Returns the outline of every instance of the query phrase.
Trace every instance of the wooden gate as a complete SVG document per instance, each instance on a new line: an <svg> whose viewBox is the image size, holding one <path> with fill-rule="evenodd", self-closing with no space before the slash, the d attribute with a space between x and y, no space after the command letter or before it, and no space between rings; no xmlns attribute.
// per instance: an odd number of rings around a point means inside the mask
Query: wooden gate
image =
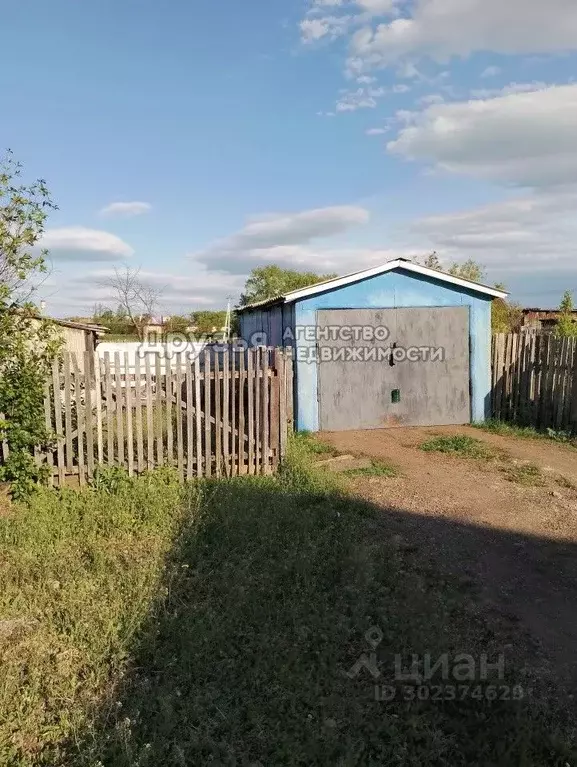
<svg viewBox="0 0 577 767"><path fill-rule="evenodd" d="M51 379L46 385L45 406L46 425L55 436L54 449L38 459L48 462L54 479L61 485L69 476L77 476L81 485L92 477L98 465L123 467L132 475L160 466L173 466L182 478L270 473L274 471L285 454L288 432L292 425L292 355L290 350L260 348L247 350L230 347L217 349L208 347L196 358L179 354L170 358L150 353L130 359L128 353L106 354L93 365L80 366L74 354L66 353L54 364Z"/></svg>

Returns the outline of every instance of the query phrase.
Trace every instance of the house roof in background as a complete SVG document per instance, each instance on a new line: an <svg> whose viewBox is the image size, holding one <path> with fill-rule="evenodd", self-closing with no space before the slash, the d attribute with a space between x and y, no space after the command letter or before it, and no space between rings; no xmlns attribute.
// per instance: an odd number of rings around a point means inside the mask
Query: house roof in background
<svg viewBox="0 0 577 767"><path fill-rule="evenodd" d="M61 319L59 318L47 317L40 315L36 315L36 319L48 321L64 327L94 332L98 334L104 333L109 329L104 326L97 324L87 324Z"/></svg>
<svg viewBox="0 0 577 767"><path fill-rule="evenodd" d="M278 296L238 308L237 313L281 304L290 303L330 290L346 286L396 269L400 269L424 276L494 298L506 298L508 293L496 288L451 275L451 274L417 264L407 259L399 258L385 263L379 266L328 280Z"/></svg>

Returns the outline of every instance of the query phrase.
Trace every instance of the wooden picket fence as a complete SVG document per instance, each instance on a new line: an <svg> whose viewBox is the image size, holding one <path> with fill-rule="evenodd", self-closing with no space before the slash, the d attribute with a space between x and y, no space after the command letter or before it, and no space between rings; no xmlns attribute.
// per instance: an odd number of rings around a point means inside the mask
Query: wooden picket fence
<svg viewBox="0 0 577 767"><path fill-rule="evenodd" d="M492 352L492 413L494 418L510 421L542 430L549 429L577 433L577 339L559 339L548 333L527 332L518 334L498 334L493 337Z"/></svg>
<svg viewBox="0 0 577 767"><path fill-rule="evenodd" d="M169 359L154 353L130 359L128 353L105 354L102 360L86 351L83 367L74 353L65 353L55 363L45 391L45 415L47 428L55 435L54 448L36 459L51 466L52 482L62 486L72 476L83 486L93 477L98 466L122 466L132 475L161 466L174 466L181 478L272 473L285 455L288 436L293 421L292 350L261 348L246 350L231 347L207 348L194 359L180 354Z"/></svg>

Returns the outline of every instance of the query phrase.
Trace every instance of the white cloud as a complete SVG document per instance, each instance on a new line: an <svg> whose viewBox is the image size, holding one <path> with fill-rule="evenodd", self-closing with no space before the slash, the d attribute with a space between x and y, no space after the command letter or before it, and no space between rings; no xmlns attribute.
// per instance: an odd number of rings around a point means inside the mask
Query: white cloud
<svg viewBox="0 0 577 767"><path fill-rule="evenodd" d="M394 0L357 0L357 4L360 9L371 16L378 16L396 13L396 6L398 3Z"/></svg>
<svg viewBox="0 0 577 767"><path fill-rule="evenodd" d="M426 236L428 248L437 250L448 258L466 259L472 258L484 264L496 273L529 274L537 272L566 271L577 272L577 261L575 257L575 243L577 239L577 222L574 215L577 204L577 186L550 190L544 190L459 213L424 218L412 225L412 231L421 238Z"/></svg>
<svg viewBox="0 0 577 767"><path fill-rule="evenodd" d="M441 94L435 93L431 93L433 94L428 94L418 99L418 105L423 106L429 106L433 104L439 104L444 103L445 99Z"/></svg>
<svg viewBox="0 0 577 767"><path fill-rule="evenodd" d="M352 227L368 223L369 213L363 208L355 206L336 206L327 208L316 209L290 214L273 214L249 221L243 229L224 239L216 242L204 250L192 255L196 260L210 269L221 269L235 274L246 273L256 265L274 262L305 264L309 254L302 247L317 239L333 236L344 232Z"/></svg>
<svg viewBox="0 0 577 767"><path fill-rule="evenodd" d="M487 78L494 77L501 73L500 67L496 66L487 66L481 74L481 78Z"/></svg>
<svg viewBox="0 0 577 767"><path fill-rule="evenodd" d="M397 15L397 0L355 0L348 3L343 0L315 0L304 19L300 22L301 42L306 43L312 43L324 38L333 40L346 34L358 25L370 22L374 17ZM335 15L343 5L355 6L356 12ZM330 11L332 15L319 15Z"/></svg>
<svg viewBox="0 0 577 767"><path fill-rule="evenodd" d="M377 88L360 88L350 91L344 90L335 105L336 112L349 112L364 108L375 108L379 99L383 97L386 93L385 89L381 87Z"/></svg>
<svg viewBox="0 0 577 767"><path fill-rule="evenodd" d="M110 261L122 259L132 256L134 252L133 248L117 236L108 232L78 226L46 230L40 243L41 247L48 249L52 260L57 261Z"/></svg>
<svg viewBox="0 0 577 767"><path fill-rule="evenodd" d="M352 21L352 17L348 16L326 16L319 18L308 18L301 21L300 26L301 36L302 42L307 43L315 42L323 38L335 39L345 34L348 30Z"/></svg>
<svg viewBox="0 0 577 767"><path fill-rule="evenodd" d="M148 202L132 201L130 202L117 202L111 203L101 209L100 214L104 216L131 217L138 216L150 211L151 206Z"/></svg>
<svg viewBox="0 0 577 767"><path fill-rule="evenodd" d="M424 161L441 170L519 186L541 186L577 182L577 85L549 87L526 93L513 93L490 99L432 105L420 112L401 115L407 123L387 146L389 152L409 159Z"/></svg>
<svg viewBox="0 0 577 767"><path fill-rule="evenodd" d="M374 136L386 134L387 130L386 128L373 128L366 130L366 132L365 132L367 136Z"/></svg>
<svg viewBox="0 0 577 767"><path fill-rule="evenodd" d="M569 0L551 0L547 3L534 0L417 0L409 16L395 19L388 23L378 24L375 28L367 26L357 31L352 40L352 55L359 57L370 66L386 66L406 59L415 61L423 57L430 57L440 62L455 56L465 57L477 51L489 51L504 54L552 53L577 49L577 4Z"/></svg>
<svg viewBox="0 0 577 767"><path fill-rule="evenodd" d="M542 90L549 87L546 83L535 81L528 83L522 83L512 82L501 88L488 88L472 89L469 94L471 98L478 99L486 99L498 96L508 95L518 93L526 93L538 90Z"/></svg>
<svg viewBox="0 0 577 767"><path fill-rule="evenodd" d="M158 312L166 315L189 312L198 309L225 307L229 295L233 295L235 300L239 297L244 285L244 276L224 273L219 271L209 272L204 266L188 262L186 275L146 270L140 271L140 276L144 283L149 284L162 290ZM58 274L46 281L42 286L41 293L47 303L46 313L58 316L88 314L96 303L114 306L115 298L112 292L104 284L114 273L110 270L102 269L93 271L67 279Z"/></svg>

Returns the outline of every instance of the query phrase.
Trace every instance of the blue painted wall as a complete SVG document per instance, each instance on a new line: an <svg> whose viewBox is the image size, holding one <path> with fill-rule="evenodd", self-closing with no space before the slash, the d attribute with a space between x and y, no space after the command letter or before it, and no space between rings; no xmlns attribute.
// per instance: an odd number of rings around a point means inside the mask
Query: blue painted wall
<svg viewBox="0 0 577 767"><path fill-rule="evenodd" d="M241 314L241 336L249 341L250 333L261 331L275 339L271 345L280 345L284 336L284 345L296 345L296 425L299 430L319 431L319 421L317 390L317 363L309 361L308 348L314 351L315 343L313 336L307 341L303 328L316 326L316 312L320 309L402 308L417 307L470 306L471 379L472 391L472 421L481 421L489 416L490 385L491 301L490 297L417 274L398 269L353 284L300 300L291 306L279 307ZM277 330L279 314L282 318L282 331ZM286 337L292 332L296 338L294 344Z"/></svg>

